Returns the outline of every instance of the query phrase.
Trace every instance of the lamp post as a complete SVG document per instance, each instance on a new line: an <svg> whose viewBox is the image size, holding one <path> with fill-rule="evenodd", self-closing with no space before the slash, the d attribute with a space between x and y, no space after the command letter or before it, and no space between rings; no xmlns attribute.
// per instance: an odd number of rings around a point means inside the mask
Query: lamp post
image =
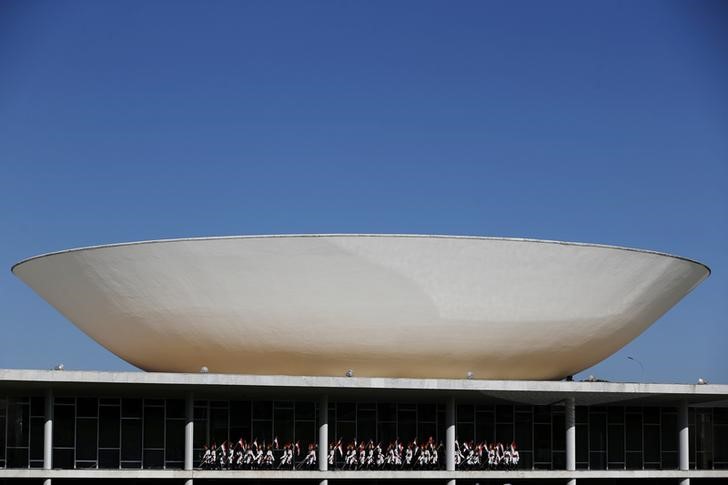
<svg viewBox="0 0 728 485"><path fill-rule="evenodd" d="M627 356L627 359L631 360L639 364L639 365L641 369L641 381L644 381L644 367L641 361L636 359L635 358L631 356Z"/></svg>

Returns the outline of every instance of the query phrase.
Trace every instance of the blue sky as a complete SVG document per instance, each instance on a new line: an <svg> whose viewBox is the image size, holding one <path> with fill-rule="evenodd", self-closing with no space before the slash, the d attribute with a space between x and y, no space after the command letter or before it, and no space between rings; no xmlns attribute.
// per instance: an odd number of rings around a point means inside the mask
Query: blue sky
<svg viewBox="0 0 728 485"><path fill-rule="evenodd" d="M4 1L0 5L0 224L0 367L49 368L60 362L73 369L127 370L132 368L89 339L10 274L10 265L33 254L85 245L162 238L215 235L330 232L454 234L527 237L613 244L665 251L700 260L712 268L712 276L634 342L584 374L612 380L694 382L699 377L728 384L728 44L728 7L719 1L431 2L328 2Z"/></svg>

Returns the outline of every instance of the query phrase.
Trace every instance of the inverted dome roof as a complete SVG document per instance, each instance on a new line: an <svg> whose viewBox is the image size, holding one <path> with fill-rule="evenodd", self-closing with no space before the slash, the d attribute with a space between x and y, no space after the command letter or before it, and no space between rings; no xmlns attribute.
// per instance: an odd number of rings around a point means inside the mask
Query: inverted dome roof
<svg viewBox="0 0 728 485"><path fill-rule="evenodd" d="M470 371L478 378L509 379L558 379L592 366L631 341L708 276L710 270L700 263L663 253L599 245L518 239L442 236L384 235L285 235L163 240L74 249L30 258L13 266L13 272L89 336L128 362L149 371L197 372L204 365L212 372L303 375L340 375L352 368L357 376L408 377L463 377Z"/></svg>

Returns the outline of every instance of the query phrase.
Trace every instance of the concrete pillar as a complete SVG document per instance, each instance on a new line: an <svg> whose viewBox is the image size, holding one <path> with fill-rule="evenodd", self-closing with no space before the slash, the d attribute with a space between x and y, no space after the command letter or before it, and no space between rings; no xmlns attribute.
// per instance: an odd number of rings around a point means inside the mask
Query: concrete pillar
<svg viewBox="0 0 728 485"><path fill-rule="evenodd" d="M319 420L317 453L318 469L321 471L328 471L328 463L327 458L329 445L328 440L328 395L323 394L320 398L319 405L318 422ZM326 485L327 481L322 479L321 484Z"/></svg>
<svg viewBox="0 0 728 485"><path fill-rule="evenodd" d="M193 470L194 460L193 456L194 442L194 407L193 394L190 392L185 395L185 432L184 455L184 470ZM184 485L193 485L193 479L187 479Z"/></svg>
<svg viewBox="0 0 728 485"><path fill-rule="evenodd" d="M576 438L575 415L575 401L573 397L565 399L565 431L566 435L565 439L566 443L566 471L576 471ZM576 485L576 479L572 478L567 481L567 485Z"/></svg>
<svg viewBox="0 0 728 485"><path fill-rule="evenodd" d="M565 401L565 413L566 451L566 471L574 471L576 468L576 445L575 410L575 402L574 398L567 398Z"/></svg>
<svg viewBox="0 0 728 485"><path fill-rule="evenodd" d="M54 408L54 397L52 389L47 389L45 396L45 414L43 446L43 469L50 470L53 468L52 462L53 442L53 430ZM47 477L44 481L44 485L51 485L51 479Z"/></svg>
<svg viewBox="0 0 728 485"><path fill-rule="evenodd" d="M678 418L679 442L679 469L682 471L689 471L689 427L688 408L686 400L682 400L679 405ZM691 483L689 477L681 480L681 485L688 485Z"/></svg>
<svg viewBox="0 0 728 485"><path fill-rule="evenodd" d="M445 444L446 466L446 471L455 471L455 451L456 429L456 417L455 398L451 396L446 403L446 439ZM455 480L448 480L448 485L455 485Z"/></svg>

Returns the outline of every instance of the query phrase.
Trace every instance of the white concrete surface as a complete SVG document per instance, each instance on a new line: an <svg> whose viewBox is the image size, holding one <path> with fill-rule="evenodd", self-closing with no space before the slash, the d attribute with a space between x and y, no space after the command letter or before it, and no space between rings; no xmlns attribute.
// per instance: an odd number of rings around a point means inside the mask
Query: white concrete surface
<svg viewBox="0 0 728 485"><path fill-rule="evenodd" d="M67 470L17 469L0 469L0 478L84 478L149 479L162 478L187 480L192 479L296 479L330 480L343 479L441 479L445 480L456 479L491 479L495 480L522 479L575 479L598 478L653 478L674 479L697 478L728 478L728 470L692 470L688 471L672 470L579 470L575 471L557 470L476 471L447 471L443 470L431 471L303 471L279 470L256 471L148 470L101 470L89 469Z"/></svg>
<svg viewBox="0 0 728 485"><path fill-rule="evenodd" d="M520 380L512 381L497 380L386 378L302 376L277 376L183 373L79 371L69 370L62 371L21 369L0 369L0 385L6 386L14 384L19 386L38 385L52 385L56 388L84 384L92 386L107 385L138 387L151 387L162 392L165 388L192 387L249 387L261 389L275 389L284 388L308 390L342 389L359 390L402 390L425 391L473 391L487 393L506 393L513 395L547 393L553 396L555 401L574 396L577 404L585 397L603 394L611 396L625 395L632 399L647 396L671 395L684 397L688 403L728 400L728 384L672 384L605 382L529 381Z"/></svg>
<svg viewBox="0 0 728 485"><path fill-rule="evenodd" d="M211 372L258 374L342 375L351 368L356 376L457 378L472 372L476 378L505 379L554 379L573 374L602 360L636 337L710 274L704 265L679 257L654 252L577 243L471 237L376 235L310 235L306 236L258 236L157 241L76 249L31 258L14 266L13 272L93 339L132 364L149 371L195 372L205 365Z"/></svg>

